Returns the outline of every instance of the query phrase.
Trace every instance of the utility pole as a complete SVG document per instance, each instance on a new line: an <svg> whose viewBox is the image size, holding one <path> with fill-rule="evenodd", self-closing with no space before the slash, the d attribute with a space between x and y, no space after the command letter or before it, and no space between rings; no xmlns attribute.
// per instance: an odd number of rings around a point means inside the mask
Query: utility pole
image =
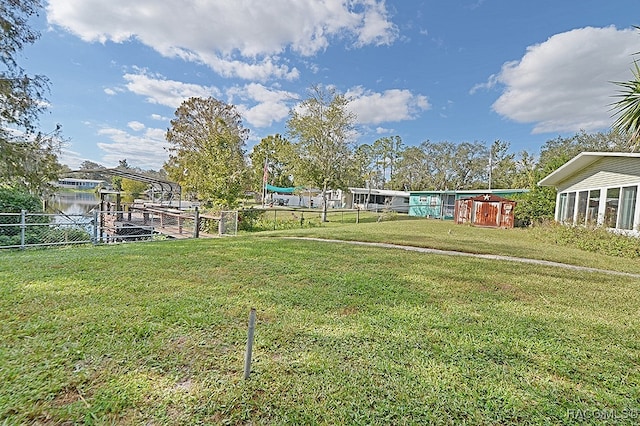
<svg viewBox="0 0 640 426"><path fill-rule="evenodd" d="M493 143L490 148L489 159L489 171L488 186L488 190L491 191L492 183L492 167L493 147Z"/></svg>

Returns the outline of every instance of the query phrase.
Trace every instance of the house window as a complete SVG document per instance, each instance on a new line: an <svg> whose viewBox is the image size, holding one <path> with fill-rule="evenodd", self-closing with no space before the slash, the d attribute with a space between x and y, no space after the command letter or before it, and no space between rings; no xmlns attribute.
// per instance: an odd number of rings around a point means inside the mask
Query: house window
<svg viewBox="0 0 640 426"><path fill-rule="evenodd" d="M637 193L637 189L636 185L631 187L626 187L622 188L622 195L620 205L620 216L618 228L627 230L631 230L633 226Z"/></svg>
<svg viewBox="0 0 640 426"><path fill-rule="evenodd" d="M588 198L589 192L587 191L582 191L578 193L578 198L577 217L576 224L585 224L587 215Z"/></svg>
<svg viewBox="0 0 640 426"><path fill-rule="evenodd" d="M618 208L619 204L620 192L620 188L610 188L607 190L606 209L605 207L604 226L611 228L615 228L617 223Z"/></svg>
<svg viewBox="0 0 640 426"><path fill-rule="evenodd" d="M576 193L572 192L567 194L567 198L563 216L561 220L565 223L574 224L574 217L575 205Z"/></svg>
<svg viewBox="0 0 640 426"><path fill-rule="evenodd" d="M564 222L564 212L567 201L567 193L561 193L559 197L557 216L557 220L560 222Z"/></svg>
<svg viewBox="0 0 640 426"><path fill-rule="evenodd" d="M600 190L590 190L589 193L589 197L586 220L587 225L592 225L597 224L598 213L599 209L600 197Z"/></svg>

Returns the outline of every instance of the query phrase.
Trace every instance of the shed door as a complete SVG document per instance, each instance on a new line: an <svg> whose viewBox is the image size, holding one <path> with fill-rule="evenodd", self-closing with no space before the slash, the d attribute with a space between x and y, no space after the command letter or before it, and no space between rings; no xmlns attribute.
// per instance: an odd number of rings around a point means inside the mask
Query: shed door
<svg viewBox="0 0 640 426"><path fill-rule="evenodd" d="M499 226L499 220L500 202L488 202L474 201L474 224L482 226Z"/></svg>

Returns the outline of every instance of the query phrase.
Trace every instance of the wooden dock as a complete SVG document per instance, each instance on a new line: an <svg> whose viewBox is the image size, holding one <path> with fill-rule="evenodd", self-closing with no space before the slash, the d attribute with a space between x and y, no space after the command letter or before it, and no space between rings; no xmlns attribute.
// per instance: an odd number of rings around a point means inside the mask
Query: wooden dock
<svg viewBox="0 0 640 426"><path fill-rule="evenodd" d="M109 211L101 212L101 225L102 233L109 241L124 241L148 239L159 236L175 239L198 238L209 238L216 237L219 235L207 233L197 229L196 222L200 224L202 218L213 219L217 218L206 216L201 217L196 213L183 211L171 208L136 206L132 206L125 211Z"/></svg>

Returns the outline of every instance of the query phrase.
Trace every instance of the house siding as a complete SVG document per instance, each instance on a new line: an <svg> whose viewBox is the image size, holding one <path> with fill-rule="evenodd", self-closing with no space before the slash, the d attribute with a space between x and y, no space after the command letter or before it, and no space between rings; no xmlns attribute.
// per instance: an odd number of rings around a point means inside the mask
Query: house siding
<svg viewBox="0 0 640 426"><path fill-rule="evenodd" d="M640 183L640 169L638 159L634 158L618 157L607 157L595 162L570 178L558 185L558 192L565 192L585 190L607 187L626 186Z"/></svg>

